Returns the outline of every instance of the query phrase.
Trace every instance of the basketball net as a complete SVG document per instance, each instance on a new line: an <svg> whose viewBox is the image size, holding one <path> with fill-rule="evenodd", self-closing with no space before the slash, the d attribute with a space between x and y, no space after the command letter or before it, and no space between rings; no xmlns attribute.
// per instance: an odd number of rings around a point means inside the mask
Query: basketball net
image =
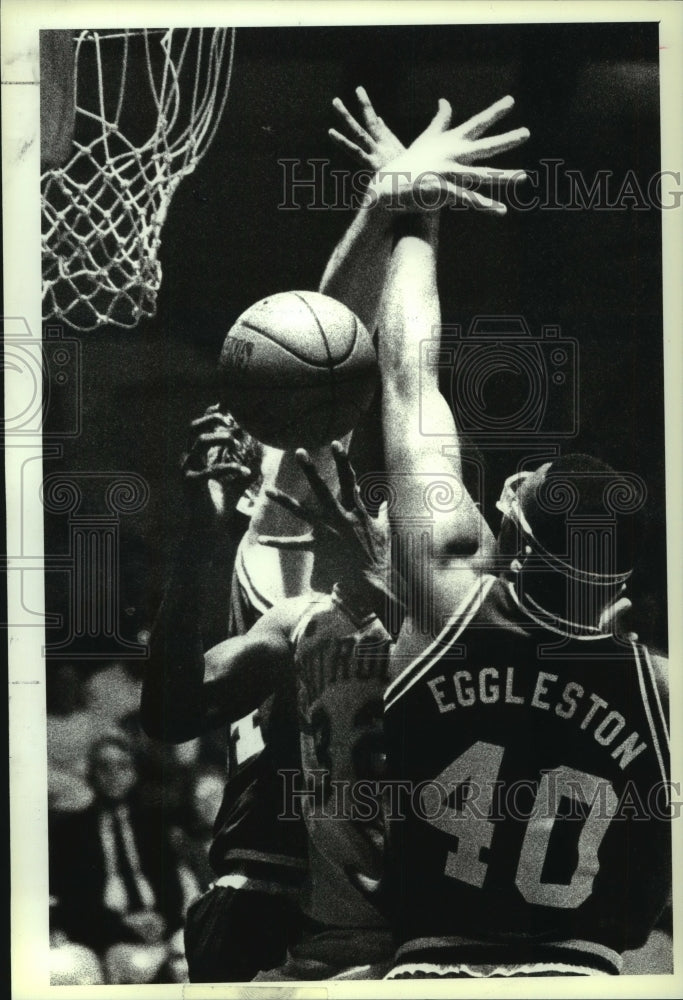
<svg viewBox="0 0 683 1000"><path fill-rule="evenodd" d="M130 31L82 31L76 39L74 72L75 126L70 158L64 165L45 170L41 175L43 317L61 320L81 331L92 330L107 324L133 329L143 317L154 317L162 273L158 257L162 229L172 198L182 178L193 172L212 141L227 100L234 53L234 29L134 30Z"/></svg>

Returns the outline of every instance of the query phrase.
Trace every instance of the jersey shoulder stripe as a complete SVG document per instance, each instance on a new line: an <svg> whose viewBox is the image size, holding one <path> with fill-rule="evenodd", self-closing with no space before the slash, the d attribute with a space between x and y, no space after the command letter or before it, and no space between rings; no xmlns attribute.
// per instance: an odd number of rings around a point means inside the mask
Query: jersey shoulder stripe
<svg viewBox="0 0 683 1000"><path fill-rule="evenodd" d="M437 637L389 684L384 694L385 710L389 708L404 694L452 647L483 603L496 579L493 575L484 575L476 580L461 603Z"/></svg>

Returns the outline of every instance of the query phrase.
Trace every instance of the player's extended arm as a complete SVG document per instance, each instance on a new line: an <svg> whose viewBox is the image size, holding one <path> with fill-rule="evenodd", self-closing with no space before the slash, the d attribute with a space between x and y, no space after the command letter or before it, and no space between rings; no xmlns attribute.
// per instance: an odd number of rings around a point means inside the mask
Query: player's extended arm
<svg viewBox="0 0 683 1000"><path fill-rule="evenodd" d="M228 639L209 650L204 657L205 671L203 687L203 716L213 727L240 719L261 705L291 673L286 669L291 665L290 631L302 604L298 601L286 601L268 611L255 623L246 635Z"/></svg>
<svg viewBox="0 0 683 1000"><path fill-rule="evenodd" d="M241 718L259 706L275 689L284 676L289 658L289 646L286 634L275 608L265 613L246 635L226 639L202 655L198 644L191 645L189 630L178 629L177 637L185 642L178 648L174 645L164 651L163 660L153 654L150 662L143 692L142 713L143 728L150 737L176 743L191 739L207 730Z"/></svg>
<svg viewBox="0 0 683 1000"><path fill-rule="evenodd" d="M435 634L473 581L473 573L485 565L493 550L493 536L463 485L458 434L450 407L439 390L438 363L441 323L436 274L438 213L419 211L396 222L397 238L390 264L380 320L379 350L383 389L383 429L389 485L393 501L389 513L399 534L407 576L408 617L416 620L420 633ZM482 139L482 135L514 105L508 96L453 130L437 132L428 130L387 168L398 202L420 208L415 189L399 179L414 177L421 169L441 193L440 205L457 201L492 214L505 215L504 204L476 193L462 183L521 180L523 173L470 167L473 162L520 145L529 135L525 128ZM407 556L415 544L422 544L425 524L432 534L427 550Z"/></svg>
<svg viewBox="0 0 683 1000"><path fill-rule="evenodd" d="M231 569L222 562L237 502L249 480L256 473L229 458L233 431L230 419L213 407L191 425L195 438L183 462L183 479L187 506L186 523L176 546L172 571L151 633L141 695L141 722L148 736L177 743L196 737L210 726L204 703L204 642L201 625L216 588L229 578Z"/></svg>
<svg viewBox="0 0 683 1000"><path fill-rule="evenodd" d="M438 216L414 215L402 220L391 262L381 317L379 347L383 389L383 430L390 496L390 517L399 537L407 579L407 616L417 624L419 632L439 632L445 614L451 611L471 581L475 560L487 555L492 546L492 534L463 485L458 435L452 413L439 388L437 358L440 339L440 312L436 275ZM424 534L425 522L432 533L428 551L406 555ZM424 600L434 584L433 600ZM423 421L428 421L428 433L423 433Z"/></svg>

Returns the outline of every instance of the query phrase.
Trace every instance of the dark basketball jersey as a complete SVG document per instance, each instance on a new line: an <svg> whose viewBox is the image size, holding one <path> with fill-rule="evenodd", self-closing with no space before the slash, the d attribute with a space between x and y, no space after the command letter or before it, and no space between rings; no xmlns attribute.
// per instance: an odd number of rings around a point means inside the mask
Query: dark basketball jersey
<svg viewBox="0 0 683 1000"><path fill-rule="evenodd" d="M279 821L283 808L283 782L279 771L301 768L295 686L285 684L257 710L231 725L227 768L228 772L222 803L215 822L209 861L217 875L237 873L248 876L252 885L267 891L298 891L306 869L306 833L303 821ZM271 601L249 572L244 557L244 548L240 543L233 573L229 627L231 635L244 635L271 605Z"/></svg>
<svg viewBox="0 0 683 1000"><path fill-rule="evenodd" d="M291 634L298 693L299 724L301 735L302 778L298 791L309 839L309 876L301 905L310 917L327 925L363 928L386 926L380 912L359 889L359 878L375 884L381 875L383 840L381 798L373 793L384 774L383 693L387 683L391 637L374 614L360 620L344 604L336 593L314 597Z"/></svg>
<svg viewBox="0 0 683 1000"><path fill-rule="evenodd" d="M611 635L570 635L530 617L518 604L510 584L489 576L480 580L439 636L386 690L385 722L390 779L395 780L388 812L387 888L402 960L417 952L434 962L505 963L552 963L616 973L622 952L643 944L665 903L671 885L667 726L647 648Z"/></svg>

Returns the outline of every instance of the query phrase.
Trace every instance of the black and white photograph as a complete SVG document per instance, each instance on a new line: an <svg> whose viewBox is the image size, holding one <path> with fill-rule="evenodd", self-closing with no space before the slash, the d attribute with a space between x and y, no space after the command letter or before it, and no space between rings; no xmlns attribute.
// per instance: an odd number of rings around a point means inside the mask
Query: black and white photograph
<svg viewBox="0 0 683 1000"><path fill-rule="evenodd" d="M675 3L229 3L5 2L2 33L6 550L9 671L12 979L17 1000L85 996L230 996L233 984L253 984L253 995L315 996L570 996L681 996L677 865L680 870L680 541L682 82L683 13Z"/></svg>

